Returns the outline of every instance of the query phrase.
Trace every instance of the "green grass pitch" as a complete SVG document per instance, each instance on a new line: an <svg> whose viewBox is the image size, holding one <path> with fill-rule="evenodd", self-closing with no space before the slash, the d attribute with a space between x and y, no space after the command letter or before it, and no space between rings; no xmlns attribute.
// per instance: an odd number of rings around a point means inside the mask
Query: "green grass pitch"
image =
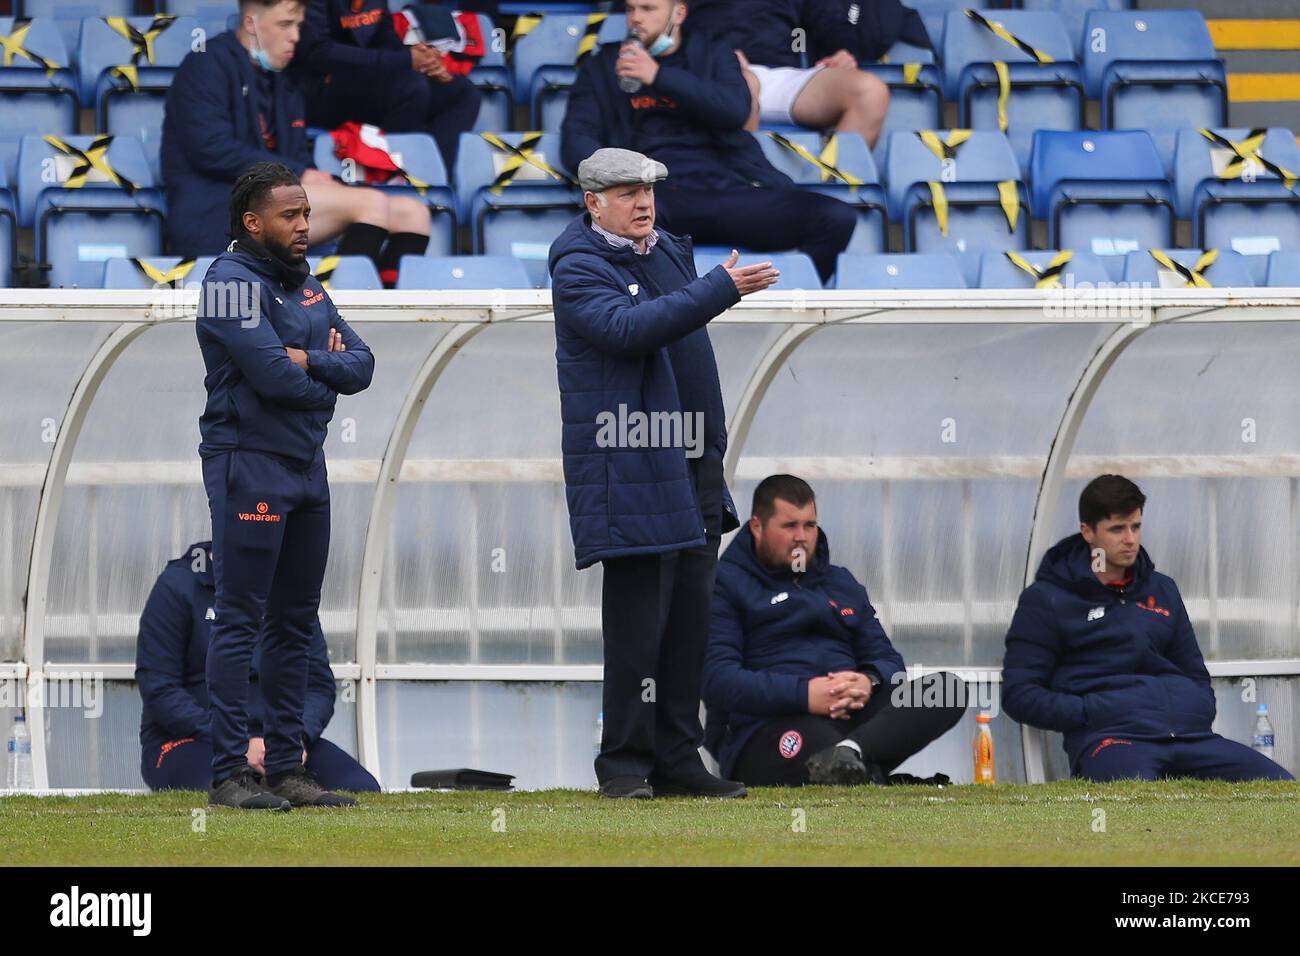
<svg viewBox="0 0 1300 956"><path fill-rule="evenodd" d="M1300 786L1294 783L1126 782L1103 785L1065 781L1040 786L756 789L744 800L607 801L588 791L417 793L366 795L361 808L339 811L301 809L285 814L208 809L205 795L194 793L0 798L0 860L9 865L639 865L1300 865Z"/></svg>

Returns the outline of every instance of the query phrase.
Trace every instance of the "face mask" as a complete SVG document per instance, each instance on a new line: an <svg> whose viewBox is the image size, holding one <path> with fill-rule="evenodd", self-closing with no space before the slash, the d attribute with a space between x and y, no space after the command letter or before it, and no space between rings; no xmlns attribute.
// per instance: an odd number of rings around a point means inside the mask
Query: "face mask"
<svg viewBox="0 0 1300 956"><path fill-rule="evenodd" d="M262 47L255 31L253 32L252 37L254 48L251 52L252 57L259 67L264 70L270 72L280 72L285 68L273 65L267 53Z"/></svg>
<svg viewBox="0 0 1300 956"><path fill-rule="evenodd" d="M670 22L668 26L646 50L653 57L658 57L664 54L673 44L673 36L674 24Z"/></svg>

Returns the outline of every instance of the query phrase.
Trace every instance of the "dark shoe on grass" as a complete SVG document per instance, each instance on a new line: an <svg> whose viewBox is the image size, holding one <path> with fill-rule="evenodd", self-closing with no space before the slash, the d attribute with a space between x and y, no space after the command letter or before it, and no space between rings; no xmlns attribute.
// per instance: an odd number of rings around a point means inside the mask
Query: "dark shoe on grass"
<svg viewBox="0 0 1300 956"><path fill-rule="evenodd" d="M843 786L852 786L871 783L884 785L887 781L877 764L865 764L857 751L850 747L836 744L813 755L807 761L809 784Z"/></svg>
<svg viewBox="0 0 1300 956"><path fill-rule="evenodd" d="M698 773L686 777L672 778L652 776L650 780L656 797L663 796L681 796L727 798L743 798L747 796L747 790L743 783L720 778L708 773Z"/></svg>
<svg viewBox="0 0 1300 956"><path fill-rule="evenodd" d="M251 768L245 767L232 776L224 780L209 790L209 805L251 810L289 811L291 807L290 801L269 791Z"/></svg>
<svg viewBox="0 0 1300 956"><path fill-rule="evenodd" d="M633 776L625 776L613 778L600 784L599 791L601 796L614 799L651 799L655 793L645 779Z"/></svg>
<svg viewBox="0 0 1300 956"><path fill-rule="evenodd" d="M319 807L353 807L359 805L356 799L329 791L320 786L312 772L300 765L283 777L277 785L270 787L270 792L284 798L294 807L304 806Z"/></svg>

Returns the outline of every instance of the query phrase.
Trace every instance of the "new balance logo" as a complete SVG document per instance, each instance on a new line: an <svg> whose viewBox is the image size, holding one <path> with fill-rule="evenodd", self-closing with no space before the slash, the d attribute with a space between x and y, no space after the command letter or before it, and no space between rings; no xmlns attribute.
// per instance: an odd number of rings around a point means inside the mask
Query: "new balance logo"
<svg viewBox="0 0 1300 956"><path fill-rule="evenodd" d="M1092 609L1088 612L1087 618L1087 622L1091 622L1102 618L1105 613L1105 608L1100 606Z"/></svg>
<svg viewBox="0 0 1300 956"><path fill-rule="evenodd" d="M783 591L774 596L770 599L770 604L775 605L788 599L788 592Z"/></svg>

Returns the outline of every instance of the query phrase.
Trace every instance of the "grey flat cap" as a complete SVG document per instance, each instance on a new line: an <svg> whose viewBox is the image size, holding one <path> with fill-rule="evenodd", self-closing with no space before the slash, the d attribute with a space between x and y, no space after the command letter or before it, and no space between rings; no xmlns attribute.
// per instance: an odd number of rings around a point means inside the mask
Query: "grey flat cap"
<svg viewBox="0 0 1300 956"><path fill-rule="evenodd" d="M600 192L613 186L642 183L653 183L667 178L668 172L665 165L638 152L620 148L600 148L579 163L578 170L579 186L584 190Z"/></svg>

